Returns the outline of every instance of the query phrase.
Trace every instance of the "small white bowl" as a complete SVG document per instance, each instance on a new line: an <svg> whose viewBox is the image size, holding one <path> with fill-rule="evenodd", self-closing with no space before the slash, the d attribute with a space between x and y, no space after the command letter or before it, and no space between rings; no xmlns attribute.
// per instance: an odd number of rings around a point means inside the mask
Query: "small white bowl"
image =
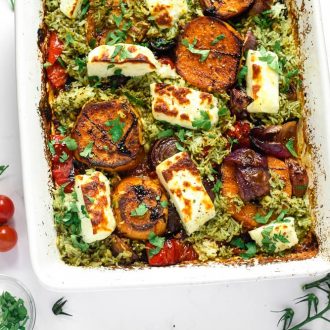
<svg viewBox="0 0 330 330"><path fill-rule="evenodd" d="M5 291L7 291L13 296L17 299L20 298L24 301L24 304L27 310L29 318L25 326L26 330L30 330L34 329L35 322L36 318L36 309L34 300L29 290L18 280L12 277L0 274L0 295Z"/></svg>

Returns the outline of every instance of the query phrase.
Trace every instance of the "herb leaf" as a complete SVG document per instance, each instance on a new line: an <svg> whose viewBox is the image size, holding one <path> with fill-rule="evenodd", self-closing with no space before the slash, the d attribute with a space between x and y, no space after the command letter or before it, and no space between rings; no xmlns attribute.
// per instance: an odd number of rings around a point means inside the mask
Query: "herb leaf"
<svg viewBox="0 0 330 330"><path fill-rule="evenodd" d="M285 147L286 145L286 147L292 155L293 156L297 158L298 156L294 146L295 142L294 144L294 139L292 138L290 138L286 144Z"/></svg>
<svg viewBox="0 0 330 330"><path fill-rule="evenodd" d="M200 117L194 120L193 119L192 126L198 129L206 130L207 131L211 129L212 125L211 123L209 114L205 111L200 111Z"/></svg>
<svg viewBox="0 0 330 330"><path fill-rule="evenodd" d="M95 142L89 142L87 146L86 146L82 152L80 152L80 156L86 158L90 158L92 155L92 151L94 143Z"/></svg>
<svg viewBox="0 0 330 330"><path fill-rule="evenodd" d="M110 127L109 134L111 135L112 141L116 143L117 142L122 138L123 134L123 130L126 124L120 121L120 117L117 117L116 119L108 121L104 124L109 127Z"/></svg>
<svg viewBox="0 0 330 330"><path fill-rule="evenodd" d="M164 200L165 201L161 201L160 203L163 208L166 208L168 205L168 201Z"/></svg>
<svg viewBox="0 0 330 330"><path fill-rule="evenodd" d="M221 188L222 188L222 182L219 180L217 180L217 181L212 189L213 192L217 194L219 193Z"/></svg>
<svg viewBox="0 0 330 330"><path fill-rule="evenodd" d="M158 133L157 137L160 138L170 137L174 135L174 133L173 129L167 129Z"/></svg>
<svg viewBox="0 0 330 330"><path fill-rule="evenodd" d="M138 207L131 211L131 216L143 216L147 213L148 209L148 208L145 203L141 203Z"/></svg>
<svg viewBox="0 0 330 330"><path fill-rule="evenodd" d="M65 298L63 297L59 299L54 303L54 304L52 308L53 313L56 315L63 315L72 316L72 315L67 313L63 311L63 307L67 302L68 301L63 299Z"/></svg>
<svg viewBox="0 0 330 330"><path fill-rule="evenodd" d="M78 146L77 147L77 142L72 138L68 136L69 137L64 138L63 141L69 150L72 151L76 150Z"/></svg>
<svg viewBox="0 0 330 330"><path fill-rule="evenodd" d="M258 213L256 215L254 218L256 222L262 224L266 224L268 222L272 215L274 211L275 210L271 210L266 214L268 215L263 216Z"/></svg>
<svg viewBox="0 0 330 330"><path fill-rule="evenodd" d="M217 43L225 38L225 35L223 34L221 34L216 37L214 39L211 43L212 46L216 45Z"/></svg>
<svg viewBox="0 0 330 330"><path fill-rule="evenodd" d="M232 245L241 249L245 249L245 243L241 237L238 237L234 239L229 243Z"/></svg>
<svg viewBox="0 0 330 330"><path fill-rule="evenodd" d="M185 150L183 146L178 142L176 142L175 145L178 151L183 152Z"/></svg>
<svg viewBox="0 0 330 330"><path fill-rule="evenodd" d="M79 241L78 236L76 235L71 235L71 237L72 245L76 248L80 249L82 252L86 252L88 250L89 246L90 245L82 241Z"/></svg>
<svg viewBox="0 0 330 330"><path fill-rule="evenodd" d="M194 40L192 44L191 45L187 39L183 39L182 42L182 43L191 53L200 55L200 62L204 62L208 57L210 52L210 50L203 50L193 48L195 47L197 43L197 39L195 37Z"/></svg>
<svg viewBox="0 0 330 330"><path fill-rule="evenodd" d="M8 169L9 165L0 165L0 176Z"/></svg>
<svg viewBox="0 0 330 330"><path fill-rule="evenodd" d="M247 74L248 70L247 66L242 66L242 67L238 74L237 79L238 79L238 83L241 87L243 85L243 81L245 78Z"/></svg>
<svg viewBox="0 0 330 330"><path fill-rule="evenodd" d="M60 162L62 163L66 162L69 158L68 154L66 152L62 152L62 154L60 156Z"/></svg>
<svg viewBox="0 0 330 330"><path fill-rule="evenodd" d="M250 242L246 244L247 251L239 255L244 259L249 259L255 256L257 252L257 248L255 243L254 242Z"/></svg>
<svg viewBox="0 0 330 330"><path fill-rule="evenodd" d="M149 242L155 247L154 249L150 249L148 252L149 256L152 257L158 254L163 247L165 242L165 239L166 238L157 236L154 232L150 232L149 236L148 237Z"/></svg>

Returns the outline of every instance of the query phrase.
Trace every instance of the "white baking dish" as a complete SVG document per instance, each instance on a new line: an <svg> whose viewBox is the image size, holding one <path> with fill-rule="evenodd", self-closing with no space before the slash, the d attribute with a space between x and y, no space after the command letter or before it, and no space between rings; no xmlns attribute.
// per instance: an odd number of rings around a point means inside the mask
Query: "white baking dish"
<svg viewBox="0 0 330 330"><path fill-rule="evenodd" d="M318 221L317 232L320 243L320 251L317 257L309 260L249 266L227 266L219 264L210 264L202 266L178 266L163 268L151 268L124 270L120 269L90 269L68 266L62 262L55 244L56 235L53 224L50 192L48 187L49 179L49 169L44 154L44 142L40 119L38 113L38 106L41 95L41 72L42 68L37 43L37 32L41 19L41 1L31 0L17 1L16 10L17 77L19 114L25 201L27 216L31 258L34 270L41 282L50 289L59 290L78 290L103 289L157 285L171 285L175 284L186 285L198 283L209 283L240 280L263 279L298 276L310 274L321 274L330 271L330 187L329 183L330 173L330 112L328 71L318 1L305 1L304 10L300 10L299 27L302 38L302 50L305 61L305 84L307 96L306 108L311 112L308 121L309 138L314 150L315 168L315 187L318 198L316 212ZM302 8L302 0L297 0L298 8Z"/></svg>

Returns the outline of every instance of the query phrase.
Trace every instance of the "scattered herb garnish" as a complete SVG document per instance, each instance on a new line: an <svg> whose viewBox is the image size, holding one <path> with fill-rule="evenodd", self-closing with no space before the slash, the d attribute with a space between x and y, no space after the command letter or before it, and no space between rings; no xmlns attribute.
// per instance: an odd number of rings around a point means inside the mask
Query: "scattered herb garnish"
<svg viewBox="0 0 330 330"><path fill-rule="evenodd" d="M90 4L89 0L83 0L81 7L80 17L79 17L81 21L84 18L88 11L89 10Z"/></svg>
<svg viewBox="0 0 330 330"><path fill-rule="evenodd" d="M178 142L176 142L175 145L178 151L184 152L183 151L185 150L183 146Z"/></svg>
<svg viewBox="0 0 330 330"><path fill-rule="evenodd" d="M65 38L66 42L68 45L74 43L74 40L71 34L69 33L67 33Z"/></svg>
<svg viewBox="0 0 330 330"><path fill-rule="evenodd" d="M53 65L49 62L45 62L43 65L43 67L47 69L49 67Z"/></svg>
<svg viewBox="0 0 330 330"><path fill-rule="evenodd" d="M272 18L270 14L272 14L272 10L266 10L258 15L253 17L253 20L261 29L270 28L272 24Z"/></svg>
<svg viewBox="0 0 330 330"><path fill-rule="evenodd" d="M0 165L0 177L9 167L9 165Z"/></svg>
<svg viewBox="0 0 330 330"><path fill-rule="evenodd" d="M67 313L63 311L63 307L67 302L68 301L63 299L65 298L63 297L59 299L54 303L54 304L52 308L53 313L56 315L63 315L72 316L72 315Z"/></svg>
<svg viewBox="0 0 330 330"><path fill-rule="evenodd" d="M275 72L279 73L281 72L278 60L278 57L273 53L269 52L264 49L261 49L260 51L261 55L259 58L259 60L267 63L269 67L275 71Z"/></svg>
<svg viewBox="0 0 330 330"><path fill-rule="evenodd" d="M68 154L66 152L62 152L62 154L60 156L60 162L62 163L66 162L69 158Z"/></svg>
<svg viewBox="0 0 330 330"><path fill-rule="evenodd" d="M61 57L62 56L58 56L57 60L62 67L65 68L66 68L66 64Z"/></svg>
<svg viewBox="0 0 330 330"><path fill-rule="evenodd" d="M152 257L158 254L163 247L165 242L165 239L166 238L157 236L154 232L150 232L149 236L148 237L149 242L155 247L154 249L150 249L148 252L149 256Z"/></svg>
<svg viewBox="0 0 330 330"><path fill-rule="evenodd" d="M89 76L88 78L90 86L95 87L99 87L101 86L101 82L99 77L97 76Z"/></svg>
<svg viewBox="0 0 330 330"><path fill-rule="evenodd" d="M197 43L197 39L195 37L194 40L192 44L191 45L187 39L183 39L182 42L182 43L191 53L200 55L200 62L204 62L208 57L210 52L210 50L205 50L197 49L193 48L195 47Z"/></svg>
<svg viewBox="0 0 330 330"><path fill-rule="evenodd" d="M107 121L105 124L108 127L110 127L109 133L111 136L112 141L115 143L119 141L122 138L123 134L123 130L126 124L120 121L120 117L115 118L117 119Z"/></svg>
<svg viewBox="0 0 330 330"><path fill-rule="evenodd" d="M75 59L75 63L78 68L78 72L80 73L83 72L86 67L86 58L82 59L78 57Z"/></svg>
<svg viewBox="0 0 330 330"><path fill-rule="evenodd" d="M80 152L80 156L86 158L90 158L92 155L92 151L94 143L95 142L89 142L87 146L86 146L82 152Z"/></svg>
<svg viewBox="0 0 330 330"><path fill-rule="evenodd" d="M241 87L243 85L243 81L245 78L247 74L248 70L247 66L242 66L242 67L238 74L237 79L238 79L238 83Z"/></svg>
<svg viewBox="0 0 330 330"><path fill-rule="evenodd" d="M276 222L282 222L284 218L288 211L289 210L282 210L276 220Z"/></svg>
<svg viewBox="0 0 330 330"><path fill-rule="evenodd" d="M288 150L292 155L293 156L297 158L298 156L294 146L294 139L292 138L290 138L286 144L287 145L285 145Z"/></svg>
<svg viewBox="0 0 330 330"><path fill-rule="evenodd" d="M166 208L168 205L168 201L164 200L165 201L161 201L160 203L163 208Z"/></svg>
<svg viewBox="0 0 330 330"><path fill-rule="evenodd" d="M112 15L112 18L117 28L119 28L120 25L123 19L123 16L122 15L116 16L117 15Z"/></svg>
<svg viewBox="0 0 330 330"><path fill-rule="evenodd" d="M229 142L231 146L231 149L234 144L238 144L238 139L233 138L229 137L228 138Z"/></svg>
<svg viewBox="0 0 330 330"><path fill-rule="evenodd" d="M81 240L77 235L71 235L71 240L73 247L80 249L82 252L86 252L88 250L89 246L90 245L82 241Z"/></svg>
<svg viewBox="0 0 330 330"><path fill-rule="evenodd" d="M222 188L222 182L219 180L217 180L217 181L212 189L213 192L217 194L219 193L221 188Z"/></svg>
<svg viewBox="0 0 330 330"><path fill-rule="evenodd" d="M178 133L176 133L177 136L181 142L184 142L185 140L185 131L184 129L180 129Z"/></svg>
<svg viewBox="0 0 330 330"><path fill-rule="evenodd" d="M131 211L131 216L142 216L146 214L148 210L148 207L145 205L147 204L141 203L137 208Z"/></svg>
<svg viewBox="0 0 330 330"><path fill-rule="evenodd" d="M106 44L109 45L114 45L118 43L124 42L127 38L127 34L128 30L132 27L132 22L130 21L125 23L124 23L120 30L118 29L112 32L109 32L106 38Z"/></svg>
<svg viewBox="0 0 330 330"><path fill-rule="evenodd" d="M216 44L225 38L225 35L223 34L221 34L216 37L214 39L211 43L212 46L216 45Z"/></svg>
<svg viewBox="0 0 330 330"><path fill-rule="evenodd" d="M69 150L72 151L76 150L78 146L77 147L77 142L72 138L68 136L69 137L64 138L62 142L66 145Z"/></svg>
<svg viewBox="0 0 330 330"><path fill-rule="evenodd" d="M280 311L275 311L278 313L283 313L283 314L278 323L278 326L282 321L282 330L302 330L305 325L310 323L316 320L323 320L330 323L330 319L325 316L326 313L330 311L330 272L328 275L321 279L310 283L303 286L304 291L312 289L317 289L327 294L328 301L322 310L319 310L319 298L313 293L309 293L302 297L295 299L297 300L297 304L305 302L307 303L307 313L306 318L302 321L293 326L292 325L295 313L292 308L286 308Z"/></svg>
<svg viewBox="0 0 330 330"><path fill-rule="evenodd" d="M146 106L145 105L145 102L143 100L136 97L132 95L128 92L124 92L124 94L130 102L134 104L135 105L142 107Z"/></svg>
<svg viewBox="0 0 330 330"><path fill-rule="evenodd" d="M93 198L87 195L85 195L88 200L92 203L94 203L95 202L95 198Z"/></svg>
<svg viewBox="0 0 330 330"><path fill-rule="evenodd" d="M57 128L59 132L63 135L65 135L67 131L67 130L64 126L60 126Z"/></svg>
<svg viewBox="0 0 330 330"><path fill-rule="evenodd" d="M268 215L260 215L258 212L254 218L256 222L262 224L266 224L269 220L273 214L274 212L274 210L270 210L267 214Z"/></svg>
<svg viewBox="0 0 330 330"><path fill-rule="evenodd" d="M48 147L50 152L53 157L56 153L54 145L55 145L55 140L50 140L52 141L48 141Z"/></svg>
<svg viewBox="0 0 330 330"><path fill-rule="evenodd" d="M166 129L166 130L159 132L157 136L159 138L163 138L170 137L174 135L174 133L173 129Z"/></svg>
<svg viewBox="0 0 330 330"><path fill-rule="evenodd" d="M131 53L122 45L116 45L114 50L111 56L111 60L114 61L114 60L118 55L120 60L124 60L132 57Z"/></svg>
<svg viewBox="0 0 330 330"><path fill-rule="evenodd" d="M200 111L200 117L198 118L193 120L192 125L194 127L198 129L206 130L207 131L211 129L212 125L211 123L209 114L205 111Z"/></svg>
<svg viewBox="0 0 330 330"><path fill-rule="evenodd" d="M21 298L17 298L12 295L7 291L4 291L0 297L0 329L7 330L26 330L25 326L29 318L27 309L24 304L24 302Z"/></svg>
<svg viewBox="0 0 330 330"><path fill-rule="evenodd" d="M246 243L241 239L243 238L236 238L231 241L231 245L237 247L241 249L245 249L246 250L245 252L240 254L240 256L244 259L249 259L255 256L257 252L257 248L255 243L254 242L250 242Z"/></svg>
<svg viewBox="0 0 330 330"><path fill-rule="evenodd" d="M225 116L229 114L229 110L226 106L222 106L220 110L219 108L218 115L220 117L221 117Z"/></svg>

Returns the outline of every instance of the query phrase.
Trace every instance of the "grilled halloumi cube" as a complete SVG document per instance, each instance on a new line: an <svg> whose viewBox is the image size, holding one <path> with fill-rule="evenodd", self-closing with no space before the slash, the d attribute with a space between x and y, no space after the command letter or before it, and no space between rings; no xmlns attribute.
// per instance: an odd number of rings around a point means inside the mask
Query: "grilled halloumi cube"
<svg viewBox="0 0 330 330"><path fill-rule="evenodd" d="M61 10L63 14L69 18L76 18L81 11L81 7L83 2L83 0L61 0L60 6L60 10Z"/></svg>
<svg viewBox="0 0 330 330"><path fill-rule="evenodd" d="M88 56L87 67L88 76L95 76L102 78L118 74L131 77L141 76L154 71L157 69L158 63L151 50L144 46L120 43L115 45L102 45L97 47L90 52Z"/></svg>
<svg viewBox="0 0 330 330"><path fill-rule="evenodd" d="M146 0L146 4L158 27L163 28L169 28L173 26L180 18L188 12L188 6L186 0Z"/></svg>
<svg viewBox="0 0 330 330"><path fill-rule="evenodd" d="M294 218L288 217L279 222L274 222L260 227L249 232L250 236L256 243L260 247L267 251L276 253L290 248L297 244L298 240L294 225Z"/></svg>
<svg viewBox="0 0 330 330"><path fill-rule="evenodd" d="M154 83L150 85L152 100L152 111L153 115L156 120L165 121L173 125L178 125L190 129L195 129L198 127L193 125L194 121L199 120L209 121L211 127L218 122L218 100L211 94L199 91L189 88L161 83Z"/></svg>
<svg viewBox="0 0 330 330"><path fill-rule="evenodd" d="M246 84L247 82L247 92L248 96L252 97L254 101L247 107L248 112L253 113L277 113L279 110L279 75L270 65L271 62L275 67L278 63L278 58L275 53L268 51L264 51L264 52L249 50L246 63L247 69Z"/></svg>
<svg viewBox="0 0 330 330"><path fill-rule="evenodd" d="M216 214L214 205L203 185L201 176L197 168L191 159L187 152L181 152L165 160L156 167L156 172L160 181L168 193L180 216L184 228L188 235L191 234L197 230L209 220L213 218Z"/></svg>
<svg viewBox="0 0 330 330"><path fill-rule="evenodd" d="M83 175L77 175L75 178L75 191L77 195L77 204L79 215L81 222L81 234L83 239L86 243L90 243L107 238L114 230L116 226L116 224L111 207L110 200L110 184L108 179L100 172L96 171Z"/></svg>

